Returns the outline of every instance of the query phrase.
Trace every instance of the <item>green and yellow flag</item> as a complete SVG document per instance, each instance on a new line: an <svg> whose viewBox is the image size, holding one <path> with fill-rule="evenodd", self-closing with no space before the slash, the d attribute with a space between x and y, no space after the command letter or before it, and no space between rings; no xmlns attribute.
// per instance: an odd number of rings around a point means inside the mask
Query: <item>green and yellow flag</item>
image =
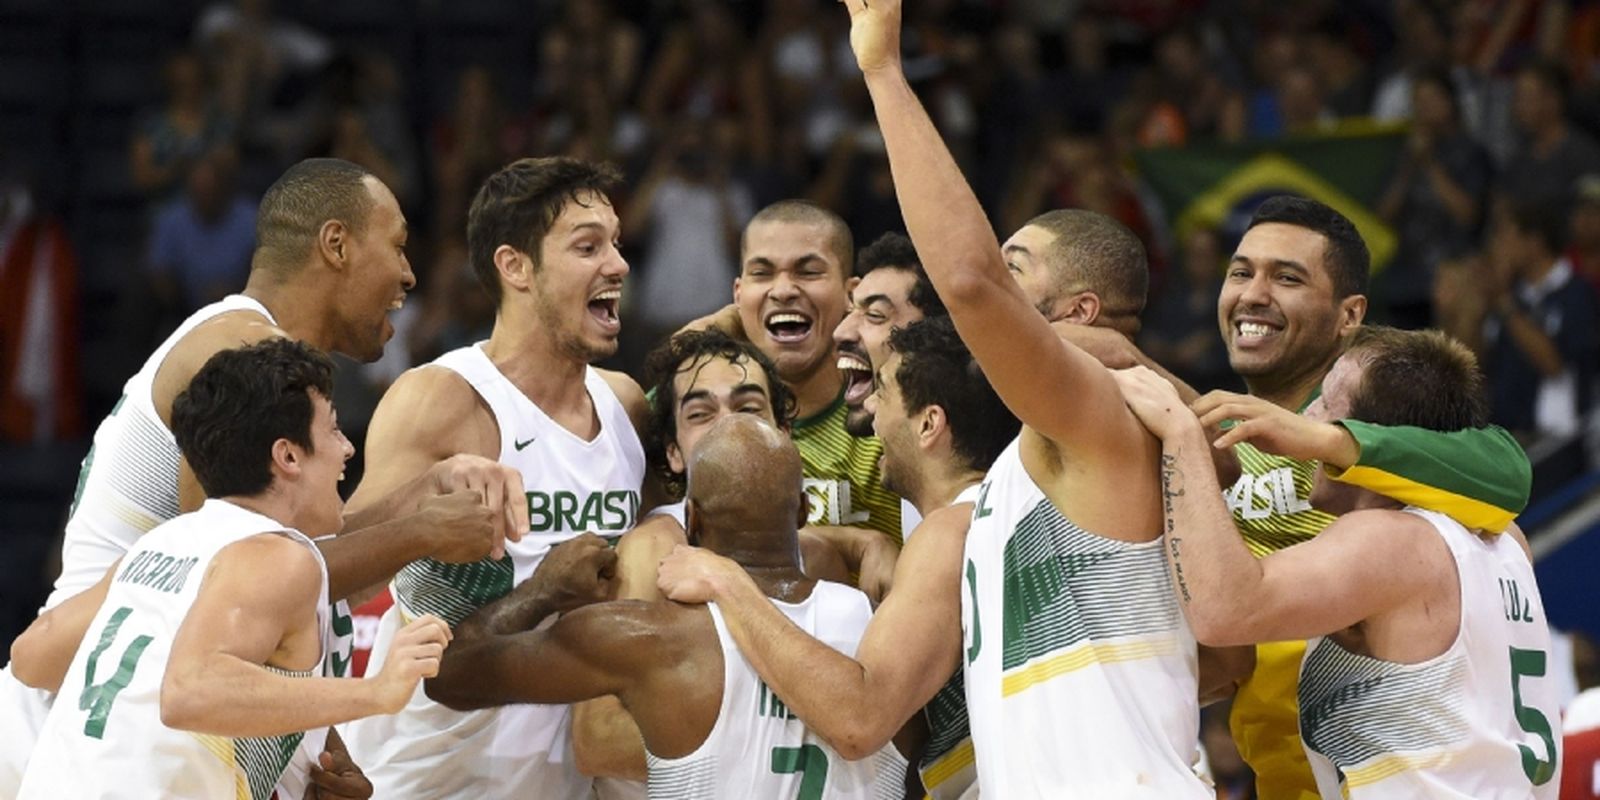
<svg viewBox="0 0 1600 800"><path fill-rule="evenodd" d="M1318 200L1338 210L1353 222L1370 248L1374 272L1381 270L1395 253L1397 235L1374 211L1405 146L1405 128L1346 125L1328 134L1232 144L1203 144L1141 151L1134 157L1141 177L1158 194L1180 242L1197 227L1221 230L1225 239L1237 240L1258 204L1275 194L1294 194Z"/></svg>

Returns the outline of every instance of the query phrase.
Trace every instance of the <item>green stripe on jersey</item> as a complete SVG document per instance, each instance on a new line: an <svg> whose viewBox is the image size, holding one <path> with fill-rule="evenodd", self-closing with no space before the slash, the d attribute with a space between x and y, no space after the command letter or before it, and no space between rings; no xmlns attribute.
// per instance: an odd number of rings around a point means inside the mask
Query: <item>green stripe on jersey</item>
<svg viewBox="0 0 1600 800"><path fill-rule="evenodd" d="M1308 540L1334 521L1334 516L1311 507L1309 501L1317 463L1264 453L1248 443L1240 443L1232 449L1241 469L1241 476L1224 495L1235 522L1252 553L1258 557Z"/></svg>
<svg viewBox="0 0 1600 800"><path fill-rule="evenodd" d="M394 581L394 588L405 609L415 615L433 613L453 627L478 608L509 593L514 584L514 562L508 554L497 561L487 559L465 564L444 563L431 559L422 559L412 562L398 572Z"/></svg>

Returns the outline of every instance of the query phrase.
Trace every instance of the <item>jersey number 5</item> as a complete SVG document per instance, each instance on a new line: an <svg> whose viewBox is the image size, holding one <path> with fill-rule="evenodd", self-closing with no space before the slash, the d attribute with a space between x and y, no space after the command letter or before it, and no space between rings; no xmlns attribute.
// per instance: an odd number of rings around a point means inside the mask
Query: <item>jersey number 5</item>
<svg viewBox="0 0 1600 800"><path fill-rule="evenodd" d="M829 767L826 753L819 746L809 744L796 747L774 747L771 756L771 771L776 774L792 774L798 772L802 774L797 800L818 800L822 798Z"/></svg>
<svg viewBox="0 0 1600 800"><path fill-rule="evenodd" d="M128 607L121 607L109 618L95 648L89 655L85 675L85 686L79 700L79 709L91 711L84 726L85 735L98 739L102 738L112 706L118 693L126 687L133 677L137 662L154 637L146 635L137 636L127 647L119 660L116 672L107 680L99 684L93 684L99 659L115 639L122 624L133 611Z"/></svg>
<svg viewBox="0 0 1600 800"><path fill-rule="evenodd" d="M1548 761L1539 758L1529 746L1519 743L1523 769L1533 785L1538 786L1549 782L1555 774L1557 753L1551 725L1547 717L1537 708L1523 706L1520 697L1520 678L1525 677L1540 677L1546 675L1546 654L1539 650L1526 650L1510 647L1511 674L1514 708L1518 723L1522 730L1541 739L1545 753L1549 755Z"/></svg>

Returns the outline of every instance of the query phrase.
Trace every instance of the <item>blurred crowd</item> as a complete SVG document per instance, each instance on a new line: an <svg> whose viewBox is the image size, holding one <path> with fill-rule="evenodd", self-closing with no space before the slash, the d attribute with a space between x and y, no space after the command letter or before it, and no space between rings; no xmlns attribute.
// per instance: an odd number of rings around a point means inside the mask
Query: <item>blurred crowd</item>
<svg viewBox="0 0 1600 800"><path fill-rule="evenodd" d="M1493 386L1496 421L1526 436L1581 437L1593 414L1600 331L1600 3L1586 0L1381 0L1285 3L1260 0L928 0L906 4L906 66L1001 232L1050 207L1082 206L1115 216L1146 241L1155 279L1141 345L1201 388L1231 386L1213 307L1231 243L1221 230L1196 230L1175 241L1168 215L1141 181L1133 157L1140 149L1324 135L1358 120L1408 125L1408 142L1374 211L1397 233L1398 252L1375 282L1373 319L1408 326L1441 326L1479 351ZM125 170L143 205L138 264L125 264L115 343L100 362L128 369L188 311L242 286L252 247L254 198L286 165L307 156L334 155L366 166L397 191L411 224L410 256L420 280L386 360L361 372L351 391L372 398L405 367L487 334L493 311L464 264L464 217L477 183L489 172L523 154L566 154L615 161L630 176L620 209L631 268L621 367L631 367L662 334L727 302L738 256L738 232L755 209L783 197L806 197L841 212L861 242L901 226L882 146L847 44L847 15L830 0L549 0L478 7L492 32L498 8L532 71L466 54L424 76L405 48L385 48L320 31L296 4L240 0L199 7L182 48L163 55L158 71L164 99L129 118ZM13 244L26 199L0 200L0 244ZM395 5L355 3L379 15Z"/></svg>

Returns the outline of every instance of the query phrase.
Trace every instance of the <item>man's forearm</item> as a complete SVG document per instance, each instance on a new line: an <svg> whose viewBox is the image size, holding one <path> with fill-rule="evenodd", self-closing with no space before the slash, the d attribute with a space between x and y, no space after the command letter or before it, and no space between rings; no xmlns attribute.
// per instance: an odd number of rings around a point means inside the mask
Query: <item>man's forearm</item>
<svg viewBox="0 0 1600 800"><path fill-rule="evenodd" d="M1161 473L1165 527L1164 545L1174 589L1197 637L1204 641L1211 639L1211 631L1235 618L1234 609L1249 606L1261 579L1260 564L1249 552L1237 530L1217 482L1209 444L1197 420L1163 441Z"/></svg>
<svg viewBox="0 0 1600 800"><path fill-rule="evenodd" d="M885 744L905 720L882 722L882 709L875 703L864 666L804 632L779 611L746 574L729 572L716 586L715 600L742 654L787 708L846 758L860 758Z"/></svg>
<svg viewBox="0 0 1600 800"><path fill-rule="evenodd" d="M523 587L474 611L454 627L453 651L463 651L477 641L499 636L505 636L531 630L546 618L562 611L554 595L534 587ZM530 581L539 580L535 575Z"/></svg>
<svg viewBox="0 0 1600 800"><path fill-rule="evenodd" d="M315 729L396 710L384 707L377 681L337 678L284 676L226 653L214 653L193 666L173 665L161 689L161 720L168 727L200 733L239 738L275 736Z"/></svg>
<svg viewBox="0 0 1600 800"><path fill-rule="evenodd" d="M329 583L329 599L335 601L348 598L366 589L386 583L401 569L411 562L431 555L430 531L424 523L423 514L413 513L404 517L335 536L318 539L316 543L327 567Z"/></svg>

